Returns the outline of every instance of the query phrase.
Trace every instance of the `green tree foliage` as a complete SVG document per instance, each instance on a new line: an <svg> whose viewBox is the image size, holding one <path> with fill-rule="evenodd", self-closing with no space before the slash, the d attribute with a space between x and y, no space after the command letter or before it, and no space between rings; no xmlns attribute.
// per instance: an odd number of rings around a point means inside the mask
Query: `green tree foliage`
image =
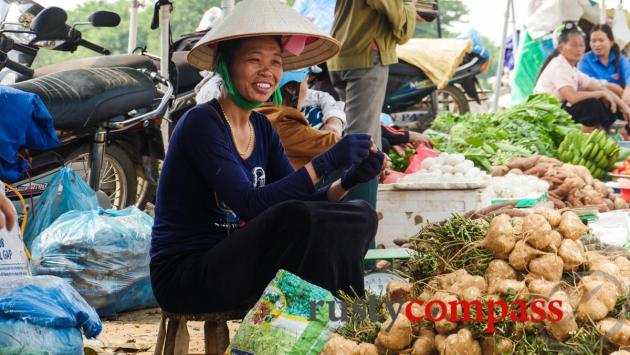
<svg viewBox="0 0 630 355"><path fill-rule="evenodd" d="M461 18L469 12L469 10L461 0L439 0L438 3L439 8L442 31L445 38L455 37L457 34L453 32L452 25L458 22L464 22ZM437 20L430 23L421 23L416 26L414 37L427 38L433 38L437 37Z"/></svg>
<svg viewBox="0 0 630 355"><path fill-rule="evenodd" d="M115 28L96 28L89 26L81 26L77 27L82 33L84 39L100 45L111 50L113 54L127 53L130 0L109 1L105 0L93 0L84 3L68 12L68 24L86 21L92 12L103 10L115 12L121 16L121 24ZM220 0L176 0L171 19L171 28L173 39L183 34L194 31L205 11L214 6L220 6ZM153 14L153 1L146 1L147 6L138 12L138 27L137 46L146 47L149 52L155 54L159 53L159 30L151 30L150 25ZM69 53L47 50L41 50L33 66L37 67L70 59L93 56L97 56L98 54L84 48L80 48L74 53Z"/></svg>

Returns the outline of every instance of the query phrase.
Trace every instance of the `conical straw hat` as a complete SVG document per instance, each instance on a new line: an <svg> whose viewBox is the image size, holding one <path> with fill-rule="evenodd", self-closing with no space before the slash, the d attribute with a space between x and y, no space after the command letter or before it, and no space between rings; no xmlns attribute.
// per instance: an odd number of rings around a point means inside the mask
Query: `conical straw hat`
<svg viewBox="0 0 630 355"><path fill-rule="evenodd" d="M228 40L259 36L279 35L283 37L283 67L285 71L303 68L324 62L337 54L340 49L340 43L330 36L324 33L314 24L287 5L275 0L243 0L237 4L234 10L203 37L188 54L188 62L199 69L213 71L216 64L216 53L217 43ZM291 44L292 49L288 51L289 43L297 43L298 50ZM300 40L305 44L303 50L300 51Z"/></svg>

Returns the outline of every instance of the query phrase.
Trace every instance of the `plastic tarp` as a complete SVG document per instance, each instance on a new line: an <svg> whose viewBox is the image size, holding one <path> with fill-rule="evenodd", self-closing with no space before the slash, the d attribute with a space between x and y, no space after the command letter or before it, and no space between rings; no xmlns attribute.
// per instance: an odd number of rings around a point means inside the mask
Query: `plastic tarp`
<svg viewBox="0 0 630 355"><path fill-rule="evenodd" d="M110 210L72 211L64 214L38 236L33 242L31 251L34 258L40 260L40 264L34 266L33 273L41 275L55 275L65 279L103 316L111 315L122 311L152 307L157 305L152 292L149 274L149 252L153 220L147 214L132 206L120 211Z"/></svg>
<svg viewBox="0 0 630 355"><path fill-rule="evenodd" d="M81 329L87 338L94 338L102 331L102 324L94 309L66 282L59 278L51 276L37 276L18 279L0 285L0 354L21 354L78 355L83 354L83 341Z"/></svg>
<svg viewBox="0 0 630 355"><path fill-rule="evenodd" d="M0 179L11 182L18 180L28 167L27 161L19 157L18 153L23 148L43 150L55 147L59 144L59 139L56 134L52 117L40 97L34 94L5 86L0 86L0 130Z"/></svg>
<svg viewBox="0 0 630 355"><path fill-rule="evenodd" d="M519 55L515 64L515 71L513 75L512 92L512 104L523 102L532 92L540 69L546 57L553 51L552 32L565 21L577 21L584 19L594 24L599 24L599 8L596 3L586 0L546 0L535 2L531 9L533 12L529 16L526 22L525 28L521 33L519 43L520 47L518 51Z"/></svg>
<svg viewBox="0 0 630 355"><path fill-rule="evenodd" d="M431 39L413 38L403 45L399 45L396 50L399 58L421 69L440 90L446 87L456 71L458 66L462 63L464 56L472 51L473 43L471 40L452 39Z"/></svg>
<svg viewBox="0 0 630 355"><path fill-rule="evenodd" d="M628 23L626 14L620 3L619 6L615 9L613 21L612 26L613 34L614 32L615 41L619 46L621 48L625 48L626 44L630 42L630 30L628 27Z"/></svg>
<svg viewBox="0 0 630 355"><path fill-rule="evenodd" d="M600 11L598 6L588 0L546 0L539 3L539 6L535 7L534 11L528 18L525 24L532 38L536 39L554 31L559 26L564 22L569 21L576 22L583 18L588 21L594 24L599 24Z"/></svg>
<svg viewBox="0 0 630 355"><path fill-rule="evenodd" d="M533 91L541 66L548 55L554 50L551 36L547 36L533 39L527 31L522 31L520 42L519 54L515 68L514 79L512 87L512 99L513 103L519 103L525 100Z"/></svg>
<svg viewBox="0 0 630 355"><path fill-rule="evenodd" d="M312 21L316 25L325 33L331 33L334 19L335 0L296 0L293 5L293 9L294 9L303 16Z"/></svg>

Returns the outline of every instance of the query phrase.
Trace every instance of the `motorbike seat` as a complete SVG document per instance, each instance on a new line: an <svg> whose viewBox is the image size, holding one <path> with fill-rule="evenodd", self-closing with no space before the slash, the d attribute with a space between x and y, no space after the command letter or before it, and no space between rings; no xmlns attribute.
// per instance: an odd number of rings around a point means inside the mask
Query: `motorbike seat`
<svg viewBox="0 0 630 355"><path fill-rule="evenodd" d="M12 85L16 89L37 94L43 100L54 120L56 129L79 129L94 126L117 116L125 114L132 110L149 106L156 96L156 88L151 79L136 69L122 68L107 68L77 69L58 72Z"/></svg>
<svg viewBox="0 0 630 355"><path fill-rule="evenodd" d="M36 69L35 68L34 77L38 77L62 71L75 69L98 68L102 68L125 67L141 69L147 69L151 71L157 71L156 67L152 60L145 56L137 54L122 54L120 55L98 56L92 57L68 60L60 63L49 65Z"/></svg>
<svg viewBox="0 0 630 355"><path fill-rule="evenodd" d="M172 53L172 59L177 69L177 93L182 93L187 92L193 90L196 85L202 80L202 76L200 75L199 70L191 65L187 61L187 57L188 51L177 51Z"/></svg>

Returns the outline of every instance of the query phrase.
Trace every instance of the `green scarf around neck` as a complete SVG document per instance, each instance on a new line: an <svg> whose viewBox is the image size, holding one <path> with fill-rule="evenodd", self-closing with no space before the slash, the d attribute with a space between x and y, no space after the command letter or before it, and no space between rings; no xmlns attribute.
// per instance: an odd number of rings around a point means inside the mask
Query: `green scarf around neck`
<svg viewBox="0 0 630 355"><path fill-rule="evenodd" d="M220 74L230 97L238 106L244 109L251 110L255 109L259 107L264 103L260 102L253 102L246 99L241 96L234 86L229 72L228 67L222 55L218 54L217 63L215 70L216 73ZM277 87L273 94L273 101L274 105L282 105L282 96L278 87Z"/></svg>

